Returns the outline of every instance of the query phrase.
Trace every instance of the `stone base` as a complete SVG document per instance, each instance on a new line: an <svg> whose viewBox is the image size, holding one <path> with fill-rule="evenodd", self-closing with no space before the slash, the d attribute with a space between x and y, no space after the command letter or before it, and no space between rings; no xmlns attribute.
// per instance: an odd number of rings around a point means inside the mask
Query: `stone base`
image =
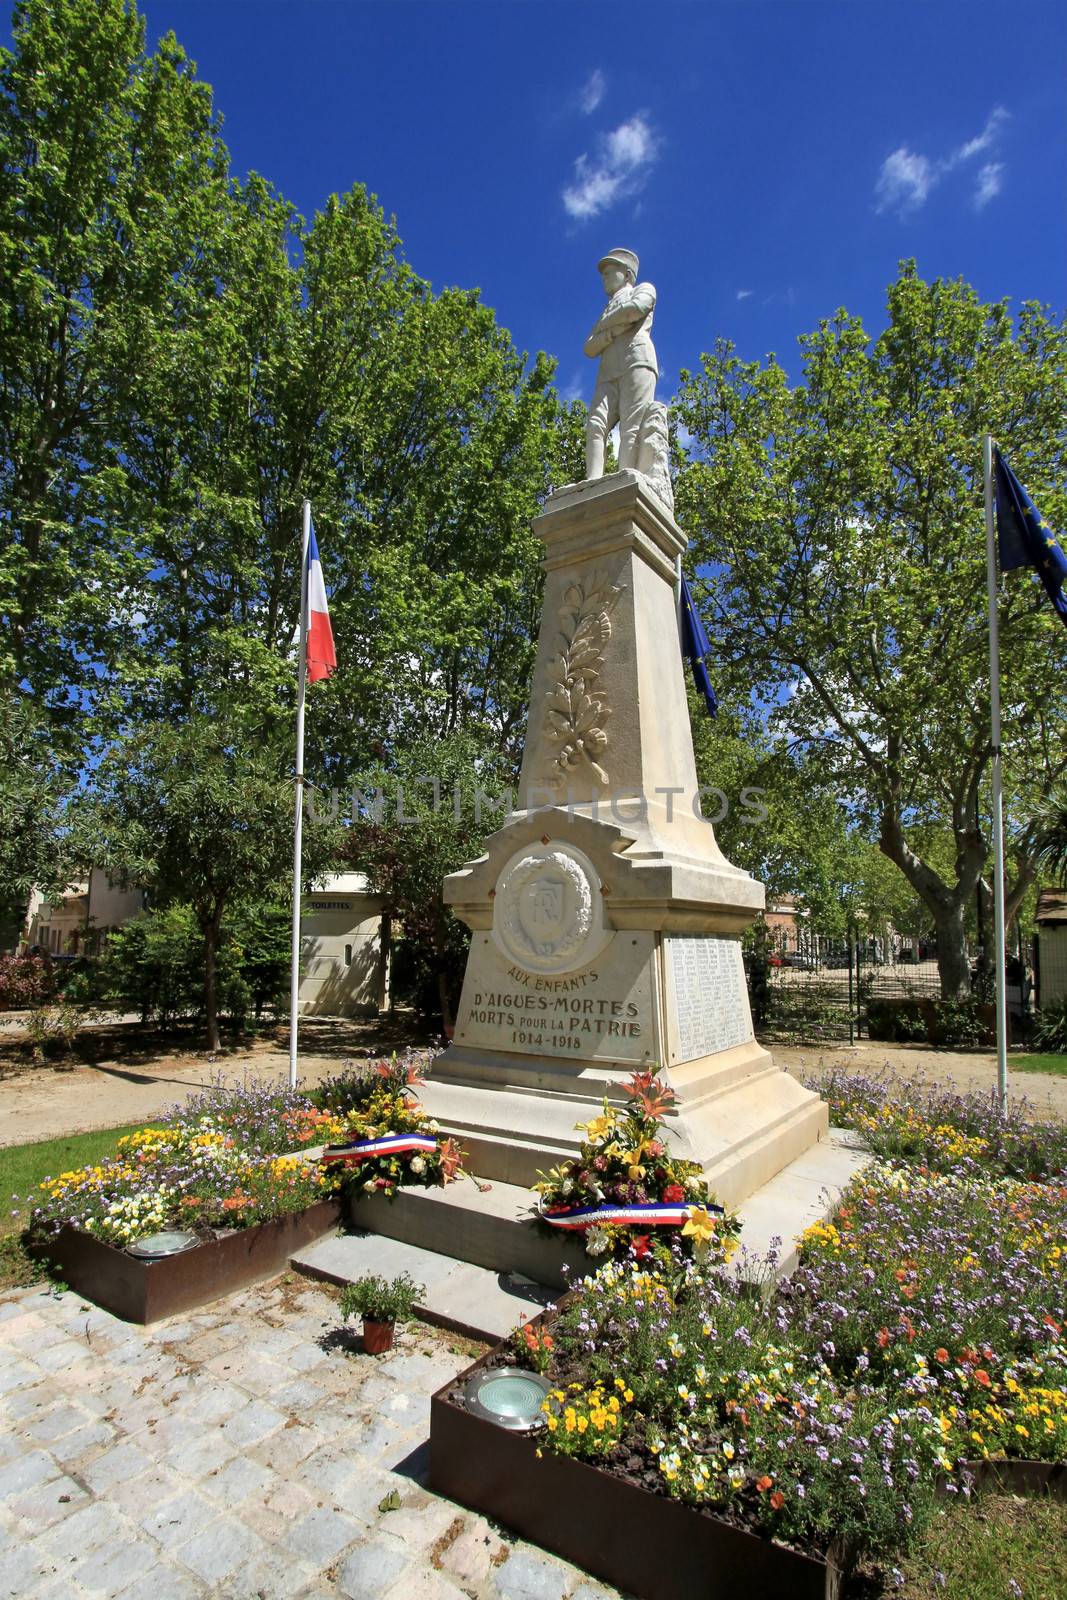
<svg viewBox="0 0 1067 1600"><path fill-rule="evenodd" d="M504 1275L518 1275L560 1290L597 1266L575 1236L545 1237L530 1224L534 1198L527 1188L500 1181L485 1186L465 1177L443 1189L402 1188L392 1202L375 1195L359 1198L352 1210L352 1226L436 1253L446 1271L445 1258L471 1263ZM741 1245L749 1257L764 1258L774 1239L780 1240L776 1277L792 1271L797 1261L797 1241L805 1228L829 1215L852 1178L871 1158L835 1132L780 1171L772 1181L740 1205ZM368 1265L353 1251L354 1277ZM754 1261L753 1276L761 1276Z"/></svg>
<svg viewBox="0 0 1067 1600"><path fill-rule="evenodd" d="M486 1180L529 1187L542 1172L578 1155L581 1136L575 1125L597 1115L605 1097L620 1105L625 1099L621 1087L630 1069L609 1072L593 1063L564 1063L556 1059L486 1052L454 1046L439 1059L420 1096L426 1109L468 1153L470 1167ZM774 1065L769 1054L754 1041L659 1074L679 1095L678 1108L664 1121L668 1139L677 1155L700 1164L721 1204L735 1206L828 1133L828 1110L821 1098Z"/></svg>

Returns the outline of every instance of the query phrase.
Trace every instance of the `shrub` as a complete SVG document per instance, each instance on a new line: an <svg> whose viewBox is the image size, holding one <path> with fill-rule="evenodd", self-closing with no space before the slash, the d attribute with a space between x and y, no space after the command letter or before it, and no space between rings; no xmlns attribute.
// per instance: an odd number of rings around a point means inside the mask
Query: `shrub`
<svg viewBox="0 0 1067 1600"><path fill-rule="evenodd" d="M41 1005L50 997L54 987L53 966L46 956L28 954L0 956L0 1008L26 1008Z"/></svg>
<svg viewBox="0 0 1067 1600"><path fill-rule="evenodd" d="M203 938L190 905L176 903L140 914L111 935L93 978L98 999L122 1009L139 1011L143 1024L153 1021L163 1028L204 1013L204 971ZM224 924L219 947L217 977L219 1010L240 1026L252 1007L259 1016L265 1004L275 1004L280 993L278 962L289 958L279 954L278 915L275 908L237 908L231 921Z"/></svg>
<svg viewBox="0 0 1067 1600"><path fill-rule="evenodd" d="M1033 1035L1033 1043L1040 1050L1052 1052L1067 1052L1067 998L1041 1008L1036 1014Z"/></svg>
<svg viewBox="0 0 1067 1600"><path fill-rule="evenodd" d="M339 1305L343 1319L347 1320L358 1315L369 1321L388 1323L410 1319L415 1306L425 1293L425 1286L415 1282L405 1273L390 1281L380 1275L368 1274L342 1288Z"/></svg>

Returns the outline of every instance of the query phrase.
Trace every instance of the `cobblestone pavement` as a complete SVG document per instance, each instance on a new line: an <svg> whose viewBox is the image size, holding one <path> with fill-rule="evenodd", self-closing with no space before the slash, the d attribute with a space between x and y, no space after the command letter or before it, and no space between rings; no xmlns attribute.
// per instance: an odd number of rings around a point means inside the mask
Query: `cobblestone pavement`
<svg viewBox="0 0 1067 1600"><path fill-rule="evenodd" d="M430 1395L470 1360L441 1333L412 1324L386 1357L368 1357L338 1338L339 1316L327 1291L288 1277L148 1329L123 1323L76 1296L36 1286L0 1298L0 1595L29 1600L186 1600L209 1595L244 1600L460 1600L608 1600L616 1592L426 1489Z"/></svg>

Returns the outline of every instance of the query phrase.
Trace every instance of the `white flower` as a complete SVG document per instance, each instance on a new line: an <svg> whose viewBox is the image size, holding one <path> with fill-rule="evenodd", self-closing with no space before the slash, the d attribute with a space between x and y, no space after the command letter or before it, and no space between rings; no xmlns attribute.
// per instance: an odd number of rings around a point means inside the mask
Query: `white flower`
<svg viewBox="0 0 1067 1600"><path fill-rule="evenodd" d="M605 1253L610 1247L610 1235L602 1228L594 1226L587 1230L585 1238L585 1249L587 1254L591 1256L597 1256Z"/></svg>
<svg viewBox="0 0 1067 1600"><path fill-rule="evenodd" d="M422 1156L415 1154L410 1163L410 1168L411 1172L417 1175L423 1174L426 1170L426 1163Z"/></svg>
<svg viewBox="0 0 1067 1600"><path fill-rule="evenodd" d="M370 1192L376 1188L375 1181L371 1179L364 1182L362 1187L365 1191Z"/></svg>

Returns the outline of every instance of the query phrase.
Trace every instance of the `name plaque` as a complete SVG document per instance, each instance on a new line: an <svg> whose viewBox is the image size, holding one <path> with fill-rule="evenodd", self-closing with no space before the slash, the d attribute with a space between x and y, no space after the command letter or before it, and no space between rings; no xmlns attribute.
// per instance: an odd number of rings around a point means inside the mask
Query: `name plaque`
<svg viewBox="0 0 1067 1600"><path fill-rule="evenodd" d="M486 936L476 935L472 943L454 1035L456 1044L533 1055L640 1065L658 1057L655 1005L652 978L654 959L653 935L643 932L612 935L609 945L595 961L580 971L556 975L528 970L511 961Z"/></svg>
<svg viewBox="0 0 1067 1600"><path fill-rule="evenodd" d="M740 942L733 938L674 935L667 937L667 964L670 981L669 1014L670 1060L677 1063L689 1061L752 1041L753 1031Z"/></svg>

